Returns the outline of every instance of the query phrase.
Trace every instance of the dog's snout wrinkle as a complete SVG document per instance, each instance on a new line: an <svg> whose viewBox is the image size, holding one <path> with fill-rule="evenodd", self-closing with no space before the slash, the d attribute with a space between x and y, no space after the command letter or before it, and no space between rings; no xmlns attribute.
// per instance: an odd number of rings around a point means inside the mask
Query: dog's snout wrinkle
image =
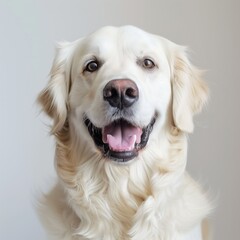
<svg viewBox="0 0 240 240"><path fill-rule="evenodd" d="M104 100L108 102L111 106L120 109L128 108L130 107L138 100L139 94L138 88L136 84L131 80L127 79L121 79L117 80L112 80L108 83L106 85L103 90L103 96Z"/></svg>

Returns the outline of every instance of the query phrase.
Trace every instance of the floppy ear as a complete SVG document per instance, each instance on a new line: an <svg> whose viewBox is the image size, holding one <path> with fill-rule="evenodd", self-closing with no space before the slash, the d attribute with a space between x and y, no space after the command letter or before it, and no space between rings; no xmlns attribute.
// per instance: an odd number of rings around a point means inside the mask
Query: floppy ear
<svg viewBox="0 0 240 240"><path fill-rule="evenodd" d="M38 97L38 101L42 106L45 113L52 118L54 122L53 121L52 133L56 133L63 127L65 122L67 118L68 106L68 95L70 88L70 68L72 51L73 45L70 43L62 43L58 45L52 67L50 73L50 79L46 87L40 93Z"/></svg>
<svg viewBox="0 0 240 240"><path fill-rule="evenodd" d="M172 106L173 116L173 120L176 127L182 131L189 133L193 131L194 127L193 120L193 115L200 112L207 100L208 94L208 88L205 82L201 78L201 72L190 63L186 55L186 51L184 47L178 47L178 48L174 55L173 60L173 75L172 79L173 101Z"/></svg>

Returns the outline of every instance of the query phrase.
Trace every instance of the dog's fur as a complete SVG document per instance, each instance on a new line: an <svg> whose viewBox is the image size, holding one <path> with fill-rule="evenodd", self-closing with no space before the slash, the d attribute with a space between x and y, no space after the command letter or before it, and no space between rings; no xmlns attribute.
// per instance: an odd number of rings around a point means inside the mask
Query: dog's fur
<svg viewBox="0 0 240 240"><path fill-rule="evenodd" d="M193 114L200 112L207 99L208 88L201 78L201 72L190 63L186 55L186 49L158 36L150 34L131 26L119 27L105 27L90 35L71 43L63 43L59 45L53 64L48 85L40 94L38 99L44 110L53 120L52 133L56 138L56 151L55 164L59 182L51 192L45 196L41 210L41 216L51 239L72 240L88 239L95 240L147 240L198 240L203 239L200 226L210 210L210 205L206 196L198 185L185 171L187 155L187 134L193 132ZM97 147L89 133L84 121L88 118L95 127L102 128L120 118L125 118L135 126L142 129L148 125L155 115L156 120L145 147L137 150L136 157L125 163L120 163ZM139 92L138 100L131 106L129 111L117 110L104 100L102 92L107 83L119 79L129 79L136 84ZM91 72L85 69L91 59L98 60L99 64L98 69ZM150 59L155 65L149 68L144 64L144 59Z"/></svg>

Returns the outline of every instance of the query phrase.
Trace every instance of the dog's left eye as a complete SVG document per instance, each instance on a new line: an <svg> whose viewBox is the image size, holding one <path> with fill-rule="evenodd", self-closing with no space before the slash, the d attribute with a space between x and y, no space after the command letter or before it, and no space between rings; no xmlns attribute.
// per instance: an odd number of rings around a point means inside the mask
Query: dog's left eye
<svg viewBox="0 0 240 240"><path fill-rule="evenodd" d="M144 58L142 59L138 59L137 64L138 62L138 65L147 70L151 70L155 68L156 66L157 68L157 66L153 60L149 58Z"/></svg>
<svg viewBox="0 0 240 240"><path fill-rule="evenodd" d="M90 60L92 61L88 62L84 70L84 71L91 72L91 73L97 71L100 65L98 61L96 60Z"/></svg>
<svg viewBox="0 0 240 240"><path fill-rule="evenodd" d="M153 61L153 60L147 58L143 60L142 65L144 68L148 69L152 69L156 66L154 62Z"/></svg>

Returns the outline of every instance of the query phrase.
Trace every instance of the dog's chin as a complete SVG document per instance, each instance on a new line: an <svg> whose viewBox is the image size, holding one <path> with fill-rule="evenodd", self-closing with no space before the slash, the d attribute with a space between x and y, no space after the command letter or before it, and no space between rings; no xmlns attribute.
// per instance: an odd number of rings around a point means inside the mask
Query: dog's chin
<svg viewBox="0 0 240 240"><path fill-rule="evenodd" d="M148 141L157 117L157 114L155 114L148 125L142 128L133 124L125 118L120 118L101 128L96 127L86 115L84 115L83 119L86 126L90 135L98 149L100 150L105 158L117 163L127 163L135 159L138 155L140 150L146 146Z"/></svg>

